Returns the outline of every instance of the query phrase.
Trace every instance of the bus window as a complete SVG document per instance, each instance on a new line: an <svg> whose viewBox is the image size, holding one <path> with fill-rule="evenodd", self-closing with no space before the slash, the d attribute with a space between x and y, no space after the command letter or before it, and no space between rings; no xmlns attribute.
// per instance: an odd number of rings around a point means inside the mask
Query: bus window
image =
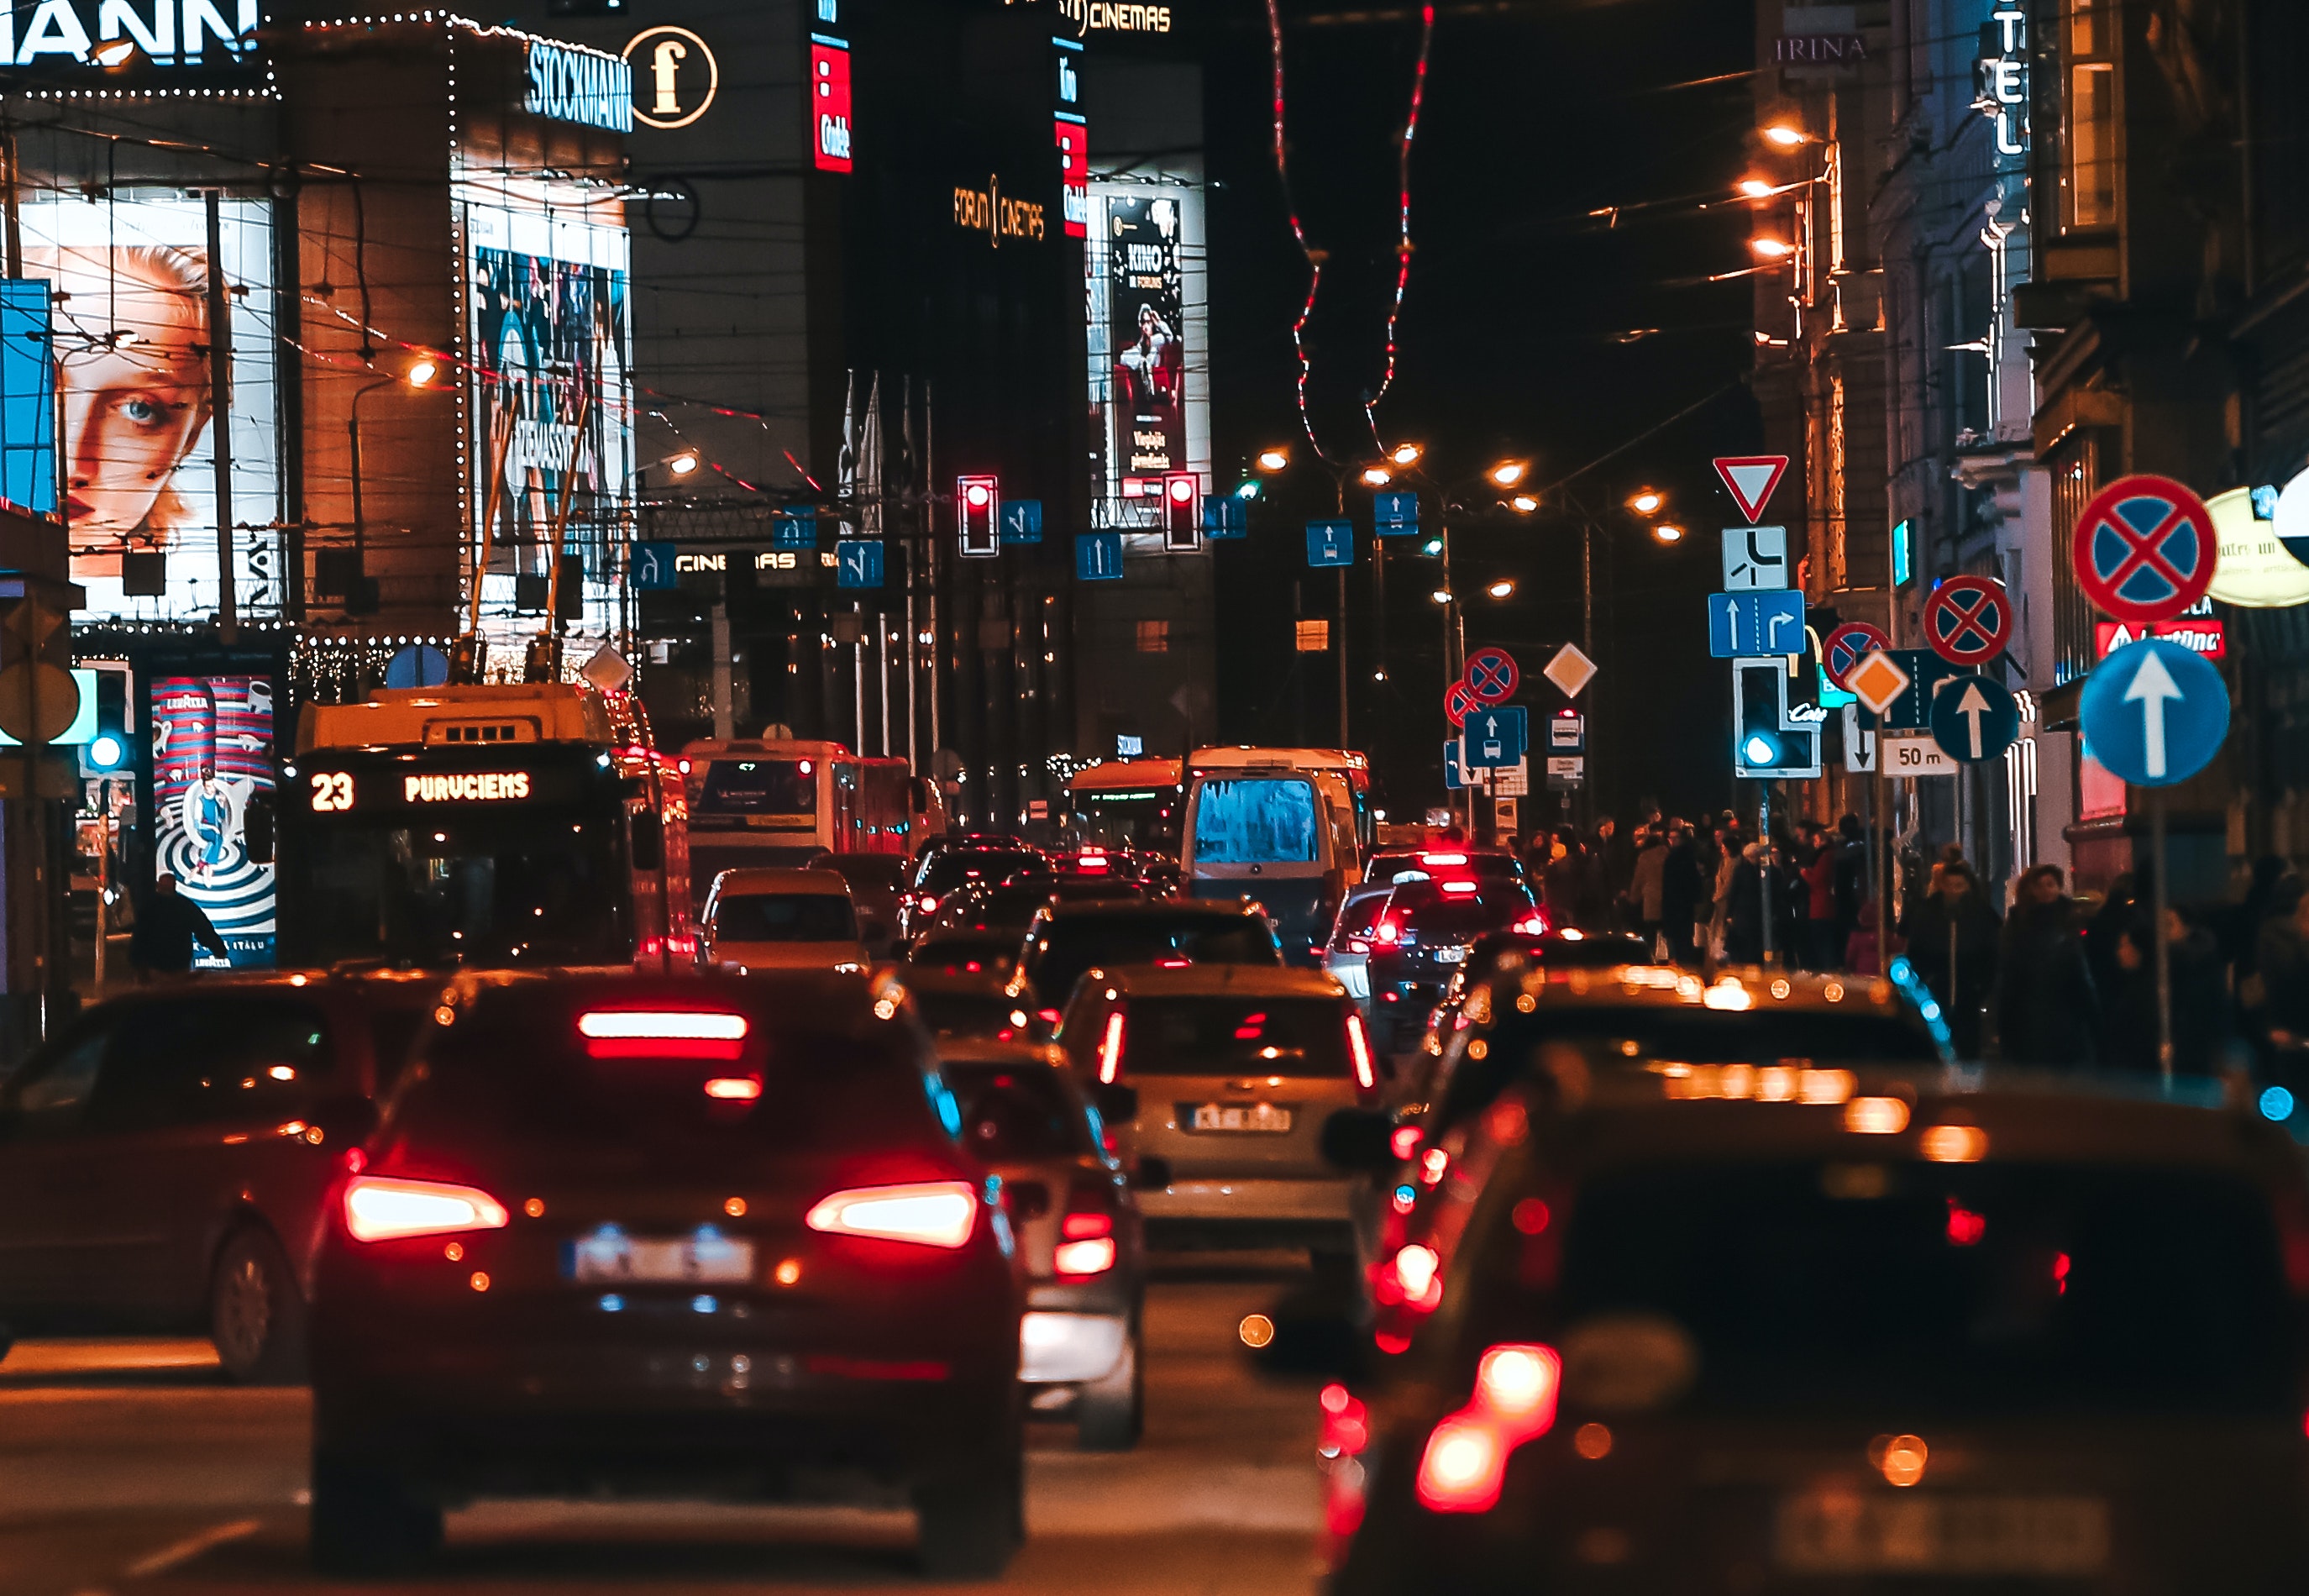
<svg viewBox="0 0 2309 1596"><path fill-rule="evenodd" d="M1237 780L1207 778L1201 786L1195 821L1194 853L1198 864L1272 863L1313 863L1320 862L1321 834L1318 796L1311 780L1296 777L1259 777Z"/></svg>
<svg viewBox="0 0 2309 1596"><path fill-rule="evenodd" d="M815 815L817 810L817 762L809 759L741 760L715 758L708 763L694 813L704 815Z"/></svg>

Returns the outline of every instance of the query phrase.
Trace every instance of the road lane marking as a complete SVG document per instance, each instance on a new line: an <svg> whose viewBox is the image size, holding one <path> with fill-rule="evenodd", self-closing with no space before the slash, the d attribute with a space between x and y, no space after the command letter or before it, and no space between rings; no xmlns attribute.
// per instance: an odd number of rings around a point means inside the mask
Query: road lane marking
<svg viewBox="0 0 2309 1596"><path fill-rule="evenodd" d="M244 1519L212 1527L161 1548L126 1566L123 1575L132 1579L146 1578L166 1572L199 1557L219 1545L254 1534L263 1527L260 1520Z"/></svg>

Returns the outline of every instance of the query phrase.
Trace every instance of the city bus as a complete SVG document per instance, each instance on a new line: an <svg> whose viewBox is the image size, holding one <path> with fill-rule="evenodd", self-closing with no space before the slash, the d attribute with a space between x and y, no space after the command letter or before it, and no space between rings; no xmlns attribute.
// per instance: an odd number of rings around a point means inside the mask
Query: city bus
<svg viewBox="0 0 2309 1596"><path fill-rule="evenodd" d="M1188 794L1180 864L1191 896L1201 898L1253 898L1264 906L1292 960L1309 963L1327 934L1343 891L1360 878L1363 856L1375 843L1367 757L1349 750L1247 747L1197 749L1187 760Z"/></svg>
<svg viewBox="0 0 2309 1596"><path fill-rule="evenodd" d="M1176 759L1140 759L1099 762L1077 772L1068 782L1067 841L1073 845L1092 844L1176 858L1180 850L1185 793L1181 761Z"/></svg>
<svg viewBox="0 0 2309 1596"><path fill-rule="evenodd" d="M839 742L817 740L712 739L688 743L681 756L688 798L692 891L701 904L716 874L731 867L807 865L826 854L887 854L906 857L921 837L945 830L945 817L935 783L912 777L904 759L859 758Z"/></svg>
<svg viewBox="0 0 2309 1596"><path fill-rule="evenodd" d="M289 967L374 960L410 967L461 965L497 967L643 966L657 968L695 959L684 798L673 763L653 749L644 710L632 694L560 682L378 690L365 703L305 707L294 760L284 768L278 820L279 958Z"/></svg>

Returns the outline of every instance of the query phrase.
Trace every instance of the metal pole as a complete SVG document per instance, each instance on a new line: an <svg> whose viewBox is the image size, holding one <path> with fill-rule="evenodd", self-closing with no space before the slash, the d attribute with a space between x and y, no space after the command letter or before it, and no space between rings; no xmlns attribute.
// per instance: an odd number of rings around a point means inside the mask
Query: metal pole
<svg viewBox="0 0 2309 1596"><path fill-rule="evenodd" d="M2153 787L2149 793L2158 1019L2158 1056L2160 1076L2168 1085L2173 1078L2175 1054L2172 1029L2172 989L2170 951L2167 922L2169 911L2169 885L2167 878L2166 811L2165 789Z"/></svg>
<svg viewBox="0 0 2309 1596"><path fill-rule="evenodd" d="M938 545L936 524L937 481L934 448L934 381L926 377L923 385L924 460L924 514L928 620L931 636L930 700L930 743L932 780L943 781L942 775L935 768L937 751L941 748L939 671L944 655L938 594Z"/></svg>
<svg viewBox="0 0 2309 1596"><path fill-rule="evenodd" d="M866 755L863 680L862 601L853 601L853 614L857 617L860 629L859 640L852 644L852 665L855 739L853 749L861 759Z"/></svg>
<svg viewBox="0 0 2309 1596"><path fill-rule="evenodd" d="M878 664L881 753L884 758L890 757L892 746L891 731L890 655L887 616L878 612L877 623Z"/></svg>
<svg viewBox="0 0 2309 1596"><path fill-rule="evenodd" d="M1594 658L1593 546L1595 524L1592 518L1583 515L1582 576L1583 629L1582 651L1591 662ZM1596 824L1596 795L1599 768L1596 757L1596 735L1600 716L1594 713L1598 700L1591 699L1587 719L1587 740L1585 776L1579 793L1589 826Z"/></svg>
<svg viewBox="0 0 2309 1596"><path fill-rule="evenodd" d="M213 187L205 193L212 455L219 561L219 636L228 647L236 641L238 624L231 498L231 455L229 411L230 306L223 272L220 195Z"/></svg>
<svg viewBox="0 0 2309 1596"><path fill-rule="evenodd" d="M1344 750L1351 747L1349 737L1349 671L1347 647L1347 582L1345 567L1340 567L1337 572L1338 603L1338 633L1336 643L1339 701L1338 707L1338 747Z"/></svg>
<svg viewBox="0 0 2309 1596"><path fill-rule="evenodd" d="M1881 830L1885 809L1881 750L1882 733L1881 724L1875 735L1875 757L1872 761L1868 825L1869 872L1874 889L1878 976L1884 974L1890 965L1885 953L1889 937L1890 863L1885 854L1885 840Z"/></svg>
<svg viewBox="0 0 2309 1596"><path fill-rule="evenodd" d="M1769 782L1760 783L1759 805L1759 883L1761 935L1762 963L1769 967L1773 961L1770 826L1770 789Z"/></svg>

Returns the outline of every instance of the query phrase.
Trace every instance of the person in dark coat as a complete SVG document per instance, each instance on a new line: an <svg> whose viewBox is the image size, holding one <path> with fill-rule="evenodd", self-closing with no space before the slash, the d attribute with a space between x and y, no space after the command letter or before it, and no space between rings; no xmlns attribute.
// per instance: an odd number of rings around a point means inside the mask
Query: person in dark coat
<svg viewBox="0 0 2309 1596"><path fill-rule="evenodd" d="M1907 943L1907 958L1941 1006L1958 1056L1969 1059L1980 1056L1983 1024L1996 972L2002 926L1997 915L1983 895L1969 865L1959 858L1940 865L1936 889L1912 901L1899 928Z"/></svg>
<svg viewBox="0 0 2309 1596"><path fill-rule="evenodd" d="M2094 1063L2098 1005L2075 912L2059 866L2043 863L2024 873L2019 884L2015 906L2002 930L1994 995L1994 1022L2001 1057L2007 1062L2063 1067L2085 1067Z"/></svg>
<svg viewBox="0 0 2309 1596"><path fill-rule="evenodd" d="M2123 872L2112 880L2104 901L2089 919L2083 932L2088 959L2096 989L2105 1005L2110 1003L2122 986L2117 947L2128 924L2149 900L2150 888L2147 876Z"/></svg>
<svg viewBox="0 0 2309 1596"><path fill-rule="evenodd" d="M1705 901L1702 877L1692 834L1680 819L1670 822L1669 837L1662 870L1661 901L1661 929L1668 940L1671 958L1678 964L1689 966L1699 962L1693 932L1699 906Z"/></svg>
<svg viewBox="0 0 2309 1596"><path fill-rule="evenodd" d="M2309 889L2296 878L2282 884L2270 903L2270 914L2262 920L2256 949L2256 968L2263 995L2261 1015L2263 1029L2272 1054L2280 1058L2309 1059Z"/></svg>
<svg viewBox="0 0 2309 1596"><path fill-rule="evenodd" d="M193 967L196 941L220 958L229 958L227 945L202 907L181 894L176 876L164 872L157 878L152 893L138 914L128 950L132 965L143 973L159 975L183 975Z"/></svg>
<svg viewBox="0 0 2309 1596"><path fill-rule="evenodd" d="M1589 865L1580 848L1576 830L1568 825L1559 828L1555 838L1563 850L1547 864L1542 880L1544 901L1550 924L1555 928L1585 927L1589 883Z"/></svg>
<svg viewBox="0 0 2309 1596"><path fill-rule="evenodd" d="M1835 857L1833 885L1836 957L1841 958L1871 898L1868 848L1864 830L1857 815L1848 811L1838 820L1836 837L1831 844Z"/></svg>
<svg viewBox="0 0 2309 1596"><path fill-rule="evenodd" d="M2171 1028L2175 1074L2213 1075L2225 1064L2230 1028L2225 967L2216 938L2207 928L2189 925L2176 910L2166 910L2172 1000ZM2159 1071L2154 915L2143 911L2128 923L2116 947L2120 987L2115 1001L2107 1006L2103 1041L2103 1058L2114 1067L2148 1074Z"/></svg>
<svg viewBox="0 0 2309 1596"><path fill-rule="evenodd" d="M1764 864L1761 844L1747 844L1732 870L1725 905L1724 924L1725 958L1727 963L1746 965L1761 964L1764 951L1762 889Z"/></svg>

